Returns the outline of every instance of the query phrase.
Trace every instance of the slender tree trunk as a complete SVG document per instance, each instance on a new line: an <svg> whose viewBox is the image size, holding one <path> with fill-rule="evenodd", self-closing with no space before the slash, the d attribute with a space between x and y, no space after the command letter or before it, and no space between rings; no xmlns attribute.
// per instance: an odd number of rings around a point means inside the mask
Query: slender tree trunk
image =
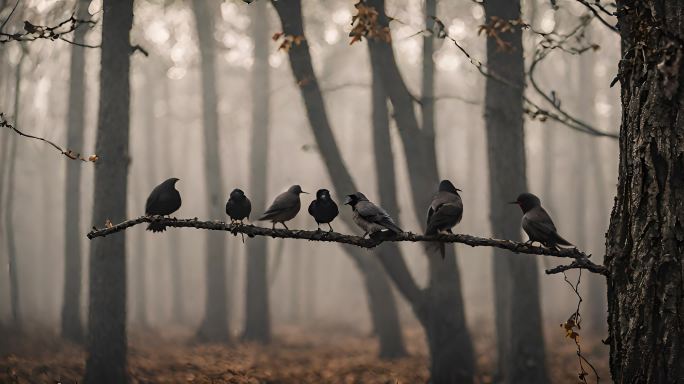
<svg viewBox="0 0 684 384"><path fill-rule="evenodd" d="M93 224L102 225L108 220L118 222L126 219L127 190L129 127L130 92L129 77L131 48L129 38L133 17L133 0L104 0L103 6L101 55L100 96L96 150L99 159L95 164ZM97 239L91 242L89 281L89 312L86 368L84 382L90 384L127 383L126 340L126 274L125 233L119 233L105 238Z"/></svg>
<svg viewBox="0 0 684 384"><path fill-rule="evenodd" d="M357 189L343 161L329 122L323 98L313 67L307 41L303 40L301 44L295 45L288 52L292 71L299 87L313 134L337 194L341 196ZM354 247L344 246L345 250L352 259L362 274L368 298L368 303L374 330L378 330L383 327L387 328L387 332L378 333L381 353L397 350L394 347L402 336L398 324L398 317L395 300L386 276L377 260ZM271 1L280 19L283 30L288 36L303 36L304 34L300 0L294 0L286 2ZM340 216L348 225L353 226L350 211L342 208ZM402 258L400 262L402 271L408 271ZM394 334L388 335L391 330Z"/></svg>
<svg viewBox="0 0 684 384"><path fill-rule="evenodd" d="M4 214L4 220L7 240L8 270L10 281L11 327L16 330L21 330L21 311L19 297L19 286L17 262L17 254L15 236L13 210L14 200L14 192L16 188L16 176L17 148L16 135L11 134L8 140L9 145L7 161L7 190L5 203L6 207ZM16 125L19 127L22 74L22 70L26 52L22 49L21 57L15 70L14 87L14 108L13 115Z"/></svg>
<svg viewBox="0 0 684 384"><path fill-rule="evenodd" d="M215 2L191 1L199 41L201 60L202 107L203 113L205 168L205 174L209 217L213 220L219 220L224 218L223 195L222 190L223 182L219 152L218 115L217 107L218 101L216 87L214 27L214 14L211 9ZM228 318L226 279L226 255L225 238L222 234L209 231L207 235L207 289L204 319L197 333L198 340L215 342L228 341L230 337Z"/></svg>
<svg viewBox="0 0 684 384"><path fill-rule="evenodd" d="M254 61L252 72L252 129L250 162L251 166L250 179L250 193L254 212L264 212L266 205L266 193L267 189L270 105L270 66L268 61L270 40L267 4L262 1L251 5L251 22L254 45ZM270 306L267 273L267 244L265 238L251 240L247 245L247 266L245 312L243 339L266 343L270 342L271 336Z"/></svg>
<svg viewBox="0 0 684 384"><path fill-rule="evenodd" d="M684 120L684 93L680 82L684 77L682 37L684 33L684 3L663 0L619 0L618 5L619 24L623 47L618 76L621 82L622 120L619 142L620 152L618 189L606 242L607 246L605 264L609 270L608 287L610 367L614 383L681 383L684 377L684 232Z"/></svg>
<svg viewBox="0 0 684 384"><path fill-rule="evenodd" d="M491 78L486 80L485 114L488 148L490 192L490 214L493 237L520 240L520 217L507 202L515 199L517 194L527 190L523 120L524 65L521 29L517 28L510 32L501 32L500 37L511 44L512 49L508 50L500 48L494 38L487 38L487 56L489 69L520 87L511 87ZM542 330L537 262L535 256L513 257L498 249L494 251L493 267L499 360L498 381L513 383L545 383L549 381L546 368L544 340ZM497 17L507 21L520 18L520 0L489 0L483 3L487 20Z"/></svg>

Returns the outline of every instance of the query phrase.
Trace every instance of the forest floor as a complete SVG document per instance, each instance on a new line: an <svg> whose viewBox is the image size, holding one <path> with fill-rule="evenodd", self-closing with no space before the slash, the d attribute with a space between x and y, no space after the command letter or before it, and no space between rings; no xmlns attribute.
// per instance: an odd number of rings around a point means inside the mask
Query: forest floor
<svg viewBox="0 0 684 384"><path fill-rule="evenodd" d="M188 334L178 331L150 332L132 331L129 337L129 370L133 383L378 383L386 384L405 383L425 383L428 378L428 360L422 333L416 329L406 331L406 341L409 357L386 362L377 358L377 344L372 338L362 335L322 329L313 331L295 327L277 328L274 342L268 346L245 343L237 343L230 345L196 345L188 342ZM81 347L55 338L32 333L28 336L11 335L0 342L0 383L77 383L83 375L85 354ZM547 332L548 363L552 383L578 383L579 365L574 342L563 337L562 330L557 328ZM494 342L493 337L475 333L478 372L477 383L490 383L492 379ZM607 367L607 347L597 338L582 344L583 354L597 369L603 383L610 382ZM594 384L595 379L591 372L586 380Z"/></svg>

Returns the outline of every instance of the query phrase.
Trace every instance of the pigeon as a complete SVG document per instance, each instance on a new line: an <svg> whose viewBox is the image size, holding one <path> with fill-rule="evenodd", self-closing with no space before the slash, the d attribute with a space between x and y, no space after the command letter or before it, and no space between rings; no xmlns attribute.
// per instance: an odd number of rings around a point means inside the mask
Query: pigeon
<svg viewBox="0 0 684 384"><path fill-rule="evenodd" d="M452 233L451 229L461 221L463 213L463 204L457 188L448 180L442 180L439 185L438 191L433 197L428 210L427 219L426 235L435 235L441 232ZM445 254L445 244L442 242L431 242L429 246L439 248L441 256L444 260Z"/></svg>
<svg viewBox="0 0 684 384"><path fill-rule="evenodd" d="M395 224L393 220L385 210L369 201L363 193L359 192L347 195L344 204L350 205L353 211L353 220L359 227L365 231L363 237L367 235L371 237L379 233L388 231L395 234L403 233L403 230Z"/></svg>
<svg viewBox="0 0 684 384"><path fill-rule="evenodd" d="M302 193L309 193L303 191L299 185L293 185L286 191L277 196L271 205L258 220L261 221L271 221L273 224L272 228L275 229L275 223L281 223L286 229L290 230L284 223L294 218L300 210L301 204L299 195Z"/></svg>
<svg viewBox="0 0 684 384"><path fill-rule="evenodd" d="M239 221L241 224L245 218L249 218L251 211L251 203L244 193L241 189L235 189L231 192L225 208L226 213L231 219L231 221Z"/></svg>
<svg viewBox="0 0 684 384"><path fill-rule="evenodd" d="M316 199L311 202L308 209L309 214L314 217L320 231L320 223L329 224L330 232L334 231L330 223L335 219L339 212L337 204L332 199L328 190L326 189L319 189L316 194Z"/></svg>
<svg viewBox="0 0 684 384"><path fill-rule="evenodd" d="M145 214L148 216L157 215L161 215L163 216L172 214L180 208L182 203L180 194L175 188L175 183L180 179L176 178L169 178L153 189L146 202ZM163 232L166 228L164 225L157 222L151 222L146 229L153 232Z"/></svg>
<svg viewBox="0 0 684 384"><path fill-rule="evenodd" d="M572 246L572 244L560 236L550 216L542 206L539 198L531 193L521 193L515 201L509 203L519 205L523 213L522 222L522 227L529 237L528 243L538 242L550 248L558 248L559 245Z"/></svg>

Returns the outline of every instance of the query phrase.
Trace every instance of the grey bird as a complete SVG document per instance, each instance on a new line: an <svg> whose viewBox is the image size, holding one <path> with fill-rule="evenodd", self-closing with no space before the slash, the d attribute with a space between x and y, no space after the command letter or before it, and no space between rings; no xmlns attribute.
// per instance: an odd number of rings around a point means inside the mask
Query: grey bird
<svg viewBox="0 0 684 384"><path fill-rule="evenodd" d="M301 207L301 204L299 195L302 193L309 193L303 191L299 185L293 185L286 191L277 196L271 205L258 220L261 221L271 221L273 224L272 228L275 229L275 223L281 223L286 229L290 230L284 223L294 218L298 213Z"/></svg>
<svg viewBox="0 0 684 384"><path fill-rule="evenodd" d="M551 248L556 248L560 245L568 246L572 246L572 244L560 236L550 216L542 206L539 198L531 193L521 193L515 201L509 203L519 205L523 213L522 222L522 227L529 237L528 243L537 242Z"/></svg>
<svg viewBox="0 0 684 384"><path fill-rule="evenodd" d="M425 235L434 235L443 232L452 233L451 229L461 221L463 214L463 205L462 200L459 194L460 189L458 189L448 180L442 180L439 185L438 190L434 195L430 204L427 215L427 223ZM441 242L433 242L428 246L438 248L442 257L445 258L445 244Z"/></svg>
<svg viewBox="0 0 684 384"><path fill-rule="evenodd" d="M344 203L346 205L350 205L353 211L353 220L360 228L364 230L364 236L369 235L372 237L377 234L388 231L395 234L403 233L402 229L398 227L386 211L368 200L365 195L360 192L356 192L347 196Z"/></svg>
<svg viewBox="0 0 684 384"><path fill-rule="evenodd" d="M250 200L246 197L245 193L240 189L235 189L231 192L225 208L226 213L231 219L231 221L239 221L241 224L245 218L249 218L251 211L251 204Z"/></svg>
<svg viewBox="0 0 684 384"><path fill-rule="evenodd" d="M320 223L328 224L331 233L333 229L330 223L335 219L339 212L338 206L330 196L328 189L319 189L316 194L316 199L311 202L308 208L309 214L314 217L320 231Z"/></svg>
<svg viewBox="0 0 684 384"><path fill-rule="evenodd" d="M169 178L153 189L146 201L145 213L147 216L156 215L169 215L176 211L180 208L182 203L180 194L175 188L175 183L180 180L177 178ZM153 232L162 232L167 228L163 225L156 222L151 222L146 229Z"/></svg>

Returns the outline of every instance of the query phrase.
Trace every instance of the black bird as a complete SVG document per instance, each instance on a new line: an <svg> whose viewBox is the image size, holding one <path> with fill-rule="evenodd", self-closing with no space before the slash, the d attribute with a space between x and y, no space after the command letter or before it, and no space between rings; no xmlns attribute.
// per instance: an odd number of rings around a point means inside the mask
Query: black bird
<svg viewBox="0 0 684 384"><path fill-rule="evenodd" d="M316 199L311 202L308 209L309 214L314 217L320 230L320 223L328 224L332 233L333 229L330 223L335 219L339 212L337 204L331 199L328 189L319 189L316 194Z"/></svg>
<svg viewBox="0 0 684 384"><path fill-rule="evenodd" d="M231 192L225 208L226 213L231 219L231 221L239 221L241 224L245 218L249 218L251 211L251 203L244 193L241 189L235 189Z"/></svg>
<svg viewBox="0 0 684 384"><path fill-rule="evenodd" d="M353 211L353 220L359 227L365 231L363 237L370 235L371 237L378 232L382 232L386 229L395 234L403 233L402 229L398 227L386 211L368 200L365 195L360 192L347 195L344 204L351 206Z"/></svg>
<svg viewBox="0 0 684 384"><path fill-rule="evenodd" d="M538 242L550 248L556 248L560 245L568 246L572 246L572 244L560 236L550 216L542 206L539 198L531 193L522 193L517 197L516 201L509 203L519 205L523 213L522 222L522 227L529 237L528 243L534 242Z"/></svg>
<svg viewBox="0 0 684 384"><path fill-rule="evenodd" d="M169 215L176 211L180 208L182 203L180 194L175 188L175 183L180 179L176 178L169 178L153 189L146 202L145 213L147 216L156 215ZM165 226L157 222L151 222L146 229L155 232L163 232L166 228Z"/></svg>
<svg viewBox="0 0 684 384"><path fill-rule="evenodd" d="M302 193L309 193L303 191L299 185L293 185L286 191L277 196L271 205L258 220L263 221L267 220L273 222L273 229L275 229L275 223L281 223L286 229L290 229L286 226L285 222L294 218L301 208L301 204L299 195Z"/></svg>
<svg viewBox="0 0 684 384"><path fill-rule="evenodd" d="M429 207L427 217L426 235L434 235L443 232L452 233L451 228L458 224L461 220L463 215L463 204L457 188L448 180L442 180L439 185L438 192L435 193ZM443 259L445 255L445 245L441 242L433 242L430 246L438 247Z"/></svg>

